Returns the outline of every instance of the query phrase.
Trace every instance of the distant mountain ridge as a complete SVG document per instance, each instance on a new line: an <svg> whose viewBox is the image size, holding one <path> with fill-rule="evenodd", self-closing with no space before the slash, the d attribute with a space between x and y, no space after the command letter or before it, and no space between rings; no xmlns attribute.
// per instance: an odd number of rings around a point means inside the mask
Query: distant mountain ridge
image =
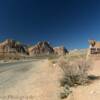
<svg viewBox="0 0 100 100"><path fill-rule="evenodd" d="M58 47L53 47L49 44L50 43L46 41L42 41L40 42L39 42L35 45L31 47L28 49L29 53L31 56L34 55L40 55L44 54L47 55L51 54L60 55L66 55L64 54L68 53L68 51L64 46Z"/></svg>
<svg viewBox="0 0 100 100"><path fill-rule="evenodd" d="M10 54L8 55L13 54L13 55L16 54L20 54L32 56L45 55L55 54L58 55L66 55L64 54L68 53L68 51L64 46L58 47L54 47L49 44L49 42L45 41L41 41L34 45L30 47L29 47L26 45L24 45L18 41L17 41L10 39L6 39L6 40L0 43L0 55L4 55L3 54L5 55Z"/></svg>
<svg viewBox="0 0 100 100"><path fill-rule="evenodd" d="M6 39L6 40L0 43L0 52L5 53L23 53L27 54L27 46L24 45L17 41L10 39Z"/></svg>
<svg viewBox="0 0 100 100"><path fill-rule="evenodd" d="M47 55L55 53L54 52L53 47L46 41L41 41L43 42L39 42L35 45L29 48L28 47L29 55L33 56L31 55L38 55L43 54Z"/></svg>

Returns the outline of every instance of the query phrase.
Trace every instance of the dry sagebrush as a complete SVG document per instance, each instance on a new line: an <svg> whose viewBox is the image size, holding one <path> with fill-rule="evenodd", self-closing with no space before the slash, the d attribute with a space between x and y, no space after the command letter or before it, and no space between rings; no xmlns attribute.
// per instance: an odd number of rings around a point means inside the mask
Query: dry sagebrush
<svg viewBox="0 0 100 100"><path fill-rule="evenodd" d="M66 60L63 58L61 58L58 62L58 64L61 68L63 70L63 74L64 74L62 79L60 81L61 86L69 85L68 86L70 87L78 85L82 85L88 82L88 76L87 72L89 68L89 64L87 63L88 62L83 59L78 59L71 61L70 60Z"/></svg>

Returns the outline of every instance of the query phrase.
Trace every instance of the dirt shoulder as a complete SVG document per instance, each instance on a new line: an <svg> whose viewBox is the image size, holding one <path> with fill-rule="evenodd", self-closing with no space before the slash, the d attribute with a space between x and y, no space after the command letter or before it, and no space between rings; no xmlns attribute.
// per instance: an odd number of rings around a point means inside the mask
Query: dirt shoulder
<svg viewBox="0 0 100 100"><path fill-rule="evenodd" d="M65 100L100 100L100 78L99 80L100 74L100 60L96 61L94 61L92 67L92 68L89 72L89 74L94 76L93 84L92 82L90 85L84 86L78 86L78 87L73 89L73 93ZM95 79L96 78L98 79Z"/></svg>

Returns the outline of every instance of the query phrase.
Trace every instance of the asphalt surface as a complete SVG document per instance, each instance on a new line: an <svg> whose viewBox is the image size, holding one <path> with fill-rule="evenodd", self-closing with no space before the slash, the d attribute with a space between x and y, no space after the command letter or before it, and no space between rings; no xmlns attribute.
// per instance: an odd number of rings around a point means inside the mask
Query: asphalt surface
<svg viewBox="0 0 100 100"><path fill-rule="evenodd" d="M23 77L24 79L25 77L25 76L28 72L30 70L35 67L32 65L37 62L32 60L30 61L22 61L10 63L4 63L0 64L0 89L10 88L8 87L12 86L11 87L17 83L17 80L21 80L19 79Z"/></svg>
<svg viewBox="0 0 100 100"><path fill-rule="evenodd" d="M33 59L29 61L21 61L10 63L4 63L0 64L0 100L59 100L59 95L58 97L59 91L59 85L58 80L60 75L59 73L59 69L55 67L53 67L51 63L46 59L45 60L41 59L34 59L33 61Z"/></svg>

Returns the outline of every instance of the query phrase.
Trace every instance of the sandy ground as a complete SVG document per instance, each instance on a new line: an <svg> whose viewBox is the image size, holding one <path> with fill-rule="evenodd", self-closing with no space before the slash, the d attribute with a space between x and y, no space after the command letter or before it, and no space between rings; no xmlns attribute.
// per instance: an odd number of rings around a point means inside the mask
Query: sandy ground
<svg viewBox="0 0 100 100"><path fill-rule="evenodd" d="M51 66L53 65L47 60L40 60L42 61L25 62L27 63L14 64L8 66L10 67L3 65L5 66L0 66L0 100L60 100L59 97L59 83L58 81L61 75L61 73L60 69L55 66Z"/></svg>
<svg viewBox="0 0 100 100"><path fill-rule="evenodd" d="M14 64L15 63L9 64L0 64L0 100L60 100L59 95L61 89L59 86L59 81L58 81L62 76L61 69L58 67L51 64L50 61L46 60L36 60L34 61L26 62L18 63L18 62ZM71 95L67 98L64 100L100 100L100 78L98 79L93 80L93 83L90 84L85 86L79 86L75 88L73 88L73 91ZM93 61L92 68L89 72L90 75L94 75L96 77L100 77L100 60L98 60L94 62Z"/></svg>
<svg viewBox="0 0 100 100"><path fill-rule="evenodd" d="M91 85L84 86L80 86L76 88L73 89L73 93L65 100L100 100L100 79L96 79L98 80L94 80L93 83L89 84ZM89 72L90 76L91 74L99 78L100 74L100 60L96 61L93 63L91 71Z"/></svg>

